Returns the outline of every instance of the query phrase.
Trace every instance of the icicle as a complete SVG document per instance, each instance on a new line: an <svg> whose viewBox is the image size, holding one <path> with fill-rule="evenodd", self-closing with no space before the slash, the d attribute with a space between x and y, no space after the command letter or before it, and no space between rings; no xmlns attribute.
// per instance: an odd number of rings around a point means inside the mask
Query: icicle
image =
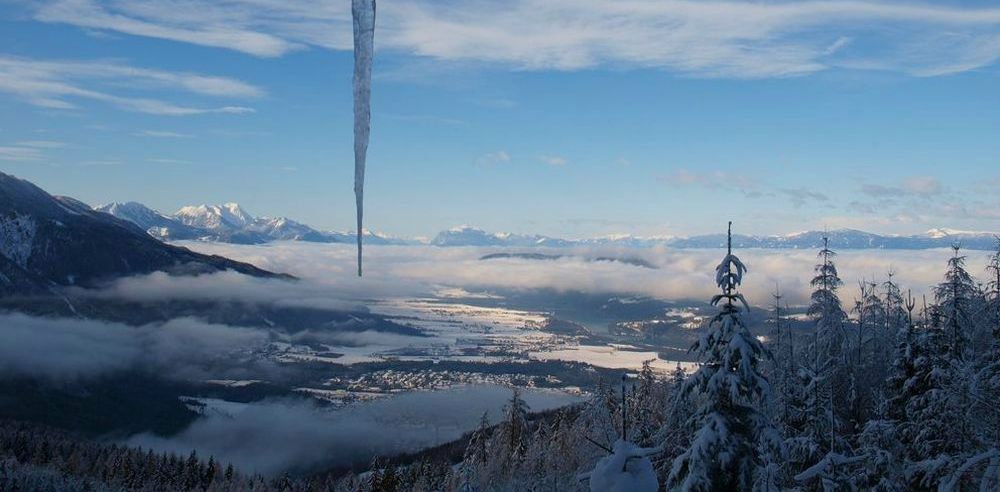
<svg viewBox="0 0 1000 492"><path fill-rule="evenodd" d="M356 195L358 276L362 275L363 206L364 180L367 150L370 132L370 116L371 76L374 46L375 0L352 0L353 29L354 37L354 71L353 84L354 106L354 133L355 177L354 190Z"/></svg>

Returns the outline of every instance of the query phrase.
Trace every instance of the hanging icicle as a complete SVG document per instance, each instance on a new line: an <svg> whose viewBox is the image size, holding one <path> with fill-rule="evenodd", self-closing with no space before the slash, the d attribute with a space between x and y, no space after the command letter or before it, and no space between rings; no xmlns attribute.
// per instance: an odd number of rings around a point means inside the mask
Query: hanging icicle
<svg viewBox="0 0 1000 492"><path fill-rule="evenodd" d="M354 136L355 176L354 189L356 197L357 229L357 255L358 277L362 275L363 210L364 180L367 150L370 133L370 117L371 77L374 47L375 0L352 0L353 29L354 39L354 68L353 85L354 107Z"/></svg>

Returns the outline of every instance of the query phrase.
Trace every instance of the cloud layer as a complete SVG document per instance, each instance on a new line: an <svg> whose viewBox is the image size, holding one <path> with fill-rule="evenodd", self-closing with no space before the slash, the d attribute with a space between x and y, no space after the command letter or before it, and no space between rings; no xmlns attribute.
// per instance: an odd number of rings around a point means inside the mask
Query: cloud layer
<svg viewBox="0 0 1000 492"><path fill-rule="evenodd" d="M193 278L180 278L156 275L125 280L111 286L112 295L143 298L181 296L197 298L250 297L288 305L309 305L314 306L363 304L365 300L399 296L418 297L455 287L474 292L493 289L548 289L615 294L639 294L674 300L705 300L715 293L712 273L722 254L720 250L634 249L601 248L559 249L558 254L572 253L557 260L537 261L518 259L478 260L484 254L502 250L491 248L440 248L428 246L375 246L367 253L371 269L362 280L350 275L355 251L348 245L279 242L263 246L245 246L216 243L186 243L189 247L210 254L218 254L249 262L270 270L288 272L304 279L300 282L279 287L274 282L227 273ZM882 281L891 267L899 284L919 295L941 280L950 250L841 250L836 262L845 284L843 300L850 300L859 279ZM817 253L810 250L752 250L737 251L750 269L743 287L750 302L765 307L777 282L791 304L799 304L807 301ZM657 269L642 268L618 262L594 262L583 259L595 257L639 258L655 265ZM983 272L988 251L969 251L969 269L974 275Z"/></svg>
<svg viewBox="0 0 1000 492"><path fill-rule="evenodd" d="M378 48L447 61L486 63L531 70L579 70L603 65L665 69L694 76L750 78L796 76L836 67L899 71L920 77L965 71L992 64L1000 55L1000 8L969 8L864 0L826 0L795 2L705 1L686 0L609 2L598 0L428 1L402 0L380 4ZM53 0L40 3L33 13L37 20L234 50L261 57L276 57L312 46L342 50L351 48L349 3L340 1L287 2L275 0L239 0L224 2L185 0L152 3L135 0L100 2L89 0Z"/></svg>
<svg viewBox="0 0 1000 492"><path fill-rule="evenodd" d="M44 318L15 314L0 315L3 341L0 345L0 373L9 375L38 376L53 380L72 380L94 377L120 370L133 368L168 369L170 375L180 378L201 376L204 365L224 361L229 357L267 343L269 334L262 330L205 323L191 318L177 318L161 324L132 327L121 324L71 318Z"/></svg>

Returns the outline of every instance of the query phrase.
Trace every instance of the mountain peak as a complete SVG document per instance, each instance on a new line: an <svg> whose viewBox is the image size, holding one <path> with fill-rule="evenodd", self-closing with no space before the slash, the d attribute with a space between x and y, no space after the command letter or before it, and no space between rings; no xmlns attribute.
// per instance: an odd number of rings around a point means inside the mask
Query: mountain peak
<svg viewBox="0 0 1000 492"><path fill-rule="evenodd" d="M246 227L254 222L254 216L247 212L238 203L231 202L221 205L208 205L184 206L173 215L185 225L213 230L240 228Z"/></svg>

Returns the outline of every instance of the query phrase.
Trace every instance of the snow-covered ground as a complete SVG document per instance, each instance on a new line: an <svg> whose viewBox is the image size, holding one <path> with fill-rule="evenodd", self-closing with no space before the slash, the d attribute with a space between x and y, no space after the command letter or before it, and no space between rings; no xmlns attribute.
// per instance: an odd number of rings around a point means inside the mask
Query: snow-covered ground
<svg viewBox="0 0 1000 492"><path fill-rule="evenodd" d="M455 360L473 362L488 362L540 360L556 360L582 362L599 367L617 369L639 369L646 360L652 361L651 366L656 370L667 372L676 368L677 361L661 359L657 353L619 345L579 345L574 337L543 332L537 329L549 316L545 313L513 309L482 307L424 298L418 299L396 299L376 301L370 306L373 312L384 315L393 321L419 329L426 337L386 336L384 342L377 341L361 346L328 345L325 354L312 348L277 343L281 350L278 360L289 362L306 360L342 364L352 364L385 360ZM686 368L691 364L681 363Z"/></svg>
<svg viewBox="0 0 1000 492"><path fill-rule="evenodd" d="M556 360L582 362L598 367L634 370L641 369L644 361L650 361L650 365L653 370L664 373L674 370L678 364L687 372L693 371L696 365L690 362L681 362L661 359L656 352L623 349L612 345L597 346L593 345L577 345L548 351L530 352L530 358L538 360Z"/></svg>

